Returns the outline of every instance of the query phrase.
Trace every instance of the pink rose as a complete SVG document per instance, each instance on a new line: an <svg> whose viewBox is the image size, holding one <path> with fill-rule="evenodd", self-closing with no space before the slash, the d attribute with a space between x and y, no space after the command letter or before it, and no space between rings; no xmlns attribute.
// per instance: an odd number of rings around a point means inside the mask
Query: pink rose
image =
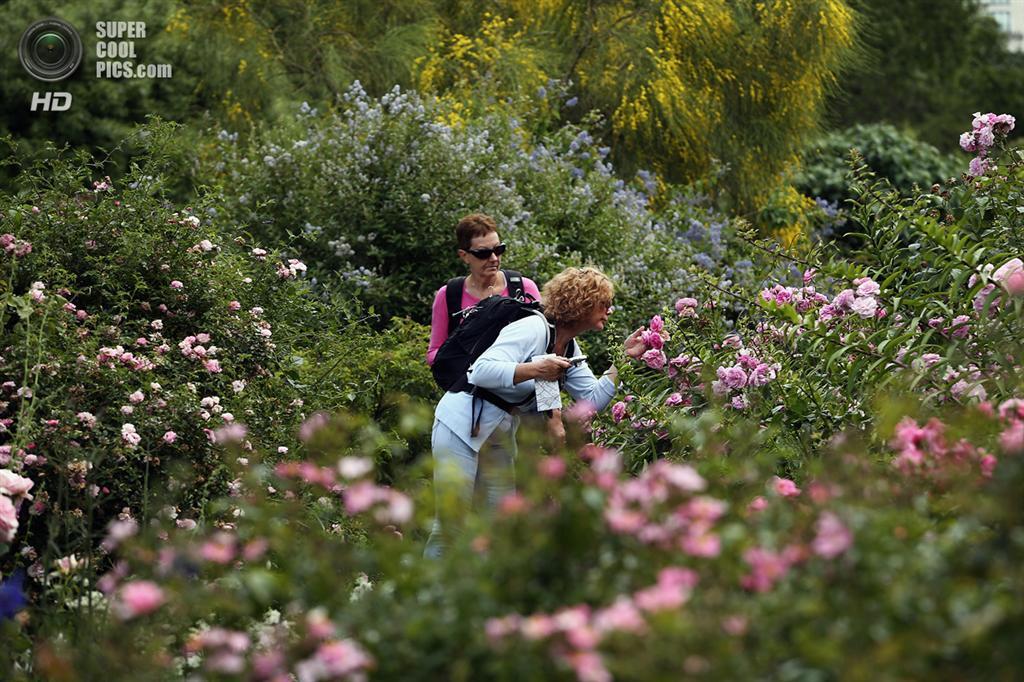
<svg viewBox="0 0 1024 682"><path fill-rule="evenodd" d="M859 296L870 296L880 294L880 286L871 279L865 277L865 278L856 278L853 283L857 286L856 294Z"/></svg>
<svg viewBox="0 0 1024 682"><path fill-rule="evenodd" d="M852 546L853 537L850 531L834 513L825 510L819 518L816 524L816 535L812 543L812 549L815 554L824 558L831 559L845 552Z"/></svg>
<svg viewBox="0 0 1024 682"><path fill-rule="evenodd" d="M138 580L124 584L119 591L114 607L119 618L126 620L151 613L160 607L166 601L163 591L155 582L144 580Z"/></svg>
<svg viewBox="0 0 1024 682"><path fill-rule="evenodd" d="M219 532L201 545L199 553L203 560L222 565L228 564L234 560L237 552L237 539L232 535L226 532Z"/></svg>
<svg viewBox="0 0 1024 682"><path fill-rule="evenodd" d="M991 161L988 159L980 156L972 159L969 164L968 175L973 177L977 177L985 174L991 165Z"/></svg>
<svg viewBox="0 0 1024 682"><path fill-rule="evenodd" d="M856 298L850 305L850 309L862 318L869 318L874 317L877 309L877 300L871 296L862 296Z"/></svg>
<svg viewBox="0 0 1024 682"><path fill-rule="evenodd" d="M689 297L684 297L677 300L674 305L675 309L680 315L685 317L690 316L696 316L696 309L699 305L696 299Z"/></svg>
<svg viewBox="0 0 1024 682"><path fill-rule="evenodd" d="M170 288L178 290L183 289L184 286L182 282L177 280L173 280L170 284Z"/></svg>
<svg viewBox="0 0 1024 682"><path fill-rule="evenodd" d="M28 491L34 486L34 482L30 479L19 475L7 469L0 469L0 494L8 495L17 506L21 501L26 499L31 500L32 498Z"/></svg>
<svg viewBox="0 0 1024 682"><path fill-rule="evenodd" d="M994 455L986 454L979 460L979 465L982 476L986 478L991 478L997 463L997 459Z"/></svg>
<svg viewBox="0 0 1024 682"><path fill-rule="evenodd" d="M163 436L162 439L165 443L169 444L173 444L177 438L177 434L173 431L168 430Z"/></svg>
<svg viewBox="0 0 1024 682"><path fill-rule="evenodd" d="M794 497L799 496L801 491L792 480L775 476L773 479L773 487L776 493L783 497Z"/></svg>
<svg viewBox="0 0 1024 682"><path fill-rule="evenodd" d="M612 408L612 418L617 423L621 422L626 416L627 409L626 402L620 401L614 404Z"/></svg>
<svg viewBox="0 0 1024 682"><path fill-rule="evenodd" d="M845 289L835 296L831 304L831 306L837 310L846 310L851 306L855 298L855 292L851 289Z"/></svg>
<svg viewBox="0 0 1024 682"><path fill-rule="evenodd" d="M560 457L554 456L548 456L541 459L538 465L538 471L542 477L552 480L557 480L562 478L566 472L567 466L565 460Z"/></svg>
<svg viewBox="0 0 1024 682"><path fill-rule="evenodd" d="M1024 262L1022 262L1020 258L1013 258L993 272L992 279L996 282L1003 282L1012 274L1024 271Z"/></svg>
<svg viewBox="0 0 1024 682"><path fill-rule="evenodd" d="M660 334L652 330L642 332L641 338L645 346L649 349L653 349L660 350L664 345L664 339Z"/></svg>
<svg viewBox="0 0 1024 682"><path fill-rule="evenodd" d="M12 500L5 495L0 494L0 542L9 544L13 541L18 528L17 509Z"/></svg>
<svg viewBox="0 0 1024 682"><path fill-rule="evenodd" d="M652 348L643 353L641 358L650 368L658 370L663 369L667 361L665 353L658 349Z"/></svg>
<svg viewBox="0 0 1024 682"><path fill-rule="evenodd" d="M1024 451L1024 422L1016 421L1000 434L1000 443L1003 451L1009 454L1014 454Z"/></svg>
<svg viewBox="0 0 1024 682"><path fill-rule="evenodd" d="M748 377L746 371L738 365L730 367L719 367L716 372L718 379L727 387L734 390L738 390L746 386Z"/></svg>
<svg viewBox="0 0 1024 682"><path fill-rule="evenodd" d="M1003 282L1003 284L1009 294L1016 297L1024 295L1024 271L1018 271L1009 274Z"/></svg>

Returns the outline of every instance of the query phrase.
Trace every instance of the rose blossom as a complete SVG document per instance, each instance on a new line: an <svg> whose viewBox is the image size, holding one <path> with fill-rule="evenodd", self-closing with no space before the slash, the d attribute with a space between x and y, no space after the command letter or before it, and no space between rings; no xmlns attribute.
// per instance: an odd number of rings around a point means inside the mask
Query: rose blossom
<svg viewBox="0 0 1024 682"><path fill-rule="evenodd" d="M150 613L159 608L166 601L163 591L155 582L144 580L139 580L126 583L121 587L114 608L119 618L126 620Z"/></svg>
<svg viewBox="0 0 1024 682"><path fill-rule="evenodd" d="M781 496L786 497L794 497L799 496L801 491L792 480L775 476L772 481L775 492Z"/></svg>
<svg viewBox="0 0 1024 682"><path fill-rule="evenodd" d="M17 508L11 500L5 495L0 494L0 542L9 543L13 542L18 527Z"/></svg>
<svg viewBox="0 0 1024 682"><path fill-rule="evenodd" d="M4 494L12 498L15 503L20 503L20 501L26 499L31 500L32 498L28 491L34 486L34 482L30 479L19 475L7 469L0 469L0 494Z"/></svg>
<svg viewBox="0 0 1024 682"><path fill-rule="evenodd" d="M730 367L719 367L716 372L719 380L728 388L736 390L742 389L747 384L747 374L742 367L737 365Z"/></svg>
<svg viewBox="0 0 1024 682"><path fill-rule="evenodd" d="M665 353L660 350L651 348L642 354L641 358L650 368L658 370L663 369L667 361Z"/></svg>
<svg viewBox="0 0 1024 682"><path fill-rule="evenodd" d="M845 552L852 546L853 537L850 531L834 513L826 511L821 514L816 524L816 536L812 542L812 549L815 554L828 559L833 558Z"/></svg>

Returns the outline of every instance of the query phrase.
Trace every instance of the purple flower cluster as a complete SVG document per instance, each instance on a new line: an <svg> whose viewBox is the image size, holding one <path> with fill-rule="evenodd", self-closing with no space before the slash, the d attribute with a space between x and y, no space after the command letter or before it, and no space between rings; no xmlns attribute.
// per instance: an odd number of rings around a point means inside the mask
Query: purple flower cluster
<svg viewBox="0 0 1024 682"><path fill-rule="evenodd" d="M880 318L885 317L886 313L885 309L879 306L877 296L880 292L880 286L870 278L862 277L854 280L855 289L846 289L837 294L831 302L823 307L819 314L819 319L826 320L844 317L849 313L854 313L865 319L875 317Z"/></svg>
<svg viewBox="0 0 1024 682"><path fill-rule="evenodd" d="M743 392L746 387L758 388L765 385L776 379L781 367L780 363L769 363L757 358L749 349L741 349L737 352L735 365L728 366L721 366L716 369L717 380L712 382L712 390L716 395L727 398L731 396L730 404L734 409L743 410L749 406L749 402Z"/></svg>
<svg viewBox="0 0 1024 682"><path fill-rule="evenodd" d="M28 255L32 250L32 246L30 242L15 238L13 234L6 233L0 236L0 247L2 247L5 253L13 255L15 257L23 257Z"/></svg>
<svg viewBox="0 0 1024 682"><path fill-rule="evenodd" d="M974 177L982 175L990 168L991 161L988 157L988 152L998 139L1006 136L1015 128L1015 119L1012 115L1006 114L996 115L992 113L982 114L975 112L971 130L960 135L960 146L964 151L976 153L976 157L970 162L968 174Z"/></svg>
<svg viewBox="0 0 1024 682"><path fill-rule="evenodd" d="M803 313L828 303L828 299L825 295L815 291L814 287L810 285L799 288L776 284L774 287L764 289L760 293L761 299L767 302L773 302L779 305L792 304L798 313Z"/></svg>

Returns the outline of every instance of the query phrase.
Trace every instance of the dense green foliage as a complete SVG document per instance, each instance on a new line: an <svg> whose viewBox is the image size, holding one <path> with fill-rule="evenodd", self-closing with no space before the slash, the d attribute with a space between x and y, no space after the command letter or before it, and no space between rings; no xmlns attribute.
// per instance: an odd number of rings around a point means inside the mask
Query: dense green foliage
<svg viewBox="0 0 1024 682"><path fill-rule="evenodd" d="M88 192L89 167L59 164L24 182L23 199L5 205L3 249L11 277L5 296L5 372L27 371L3 389L10 443L0 502L29 493L4 561L28 570L31 622L3 620L4 660L17 680L75 670L80 678L169 679L192 673L228 679L359 679L366 672L382 679L659 679L704 674L726 677L934 677L953 667L971 679L1001 679L1016 670L1022 616L1019 493L1024 435L1021 371L1024 271L1019 189L1024 162L1014 148L992 156L985 174L905 197L861 167L855 175L853 250L790 254L731 227L714 232L682 189L652 221L674 210L691 229L678 235L679 248L706 249L707 266L682 270L668 285L682 296L647 323L641 361L619 358L624 394L604 415L573 407L564 449L523 428L518 489L491 515L474 516L443 560L420 559L434 503L422 475L432 387L420 363L426 329L400 320L379 336L368 328L356 305L304 285L301 261L257 248L225 198L213 191L188 212L160 200L161 147L173 140L173 128L150 128L151 158L119 188L99 182ZM21 609L8 576L0 605ZM381 104L363 100L363 116L379 121ZM150 356L149 346L164 341L179 351ZM129 357L103 347L136 344ZM750 257L746 264L721 257L725 250ZM329 418L315 408L355 410ZM170 443L159 434L170 426L180 436Z"/></svg>
<svg viewBox="0 0 1024 682"><path fill-rule="evenodd" d="M23 523L20 546L38 567L50 565L55 551L88 555L109 519L125 514L146 518L154 512L154 494L186 516L201 515L209 498L223 494L229 482L216 443L217 435L243 423L254 443L296 449L296 425L315 410L349 408L374 416L385 430L398 424L402 399L433 396L435 387L422 363L424 328L405 322L379 331L353 307L314 299L301 279L302 264L259 249L235 226L220 221L212 204L175 209L162 198L161 149L174 140L176 128L149 127L147 163L116 185L93 179L98 169L77 159L57 160L22 178L22 197L0 202L0 230L31 245L29 254L5 258L0 327L3 338L0 367L3 378L4 465L29 468L38 479L32 515Z"/></svg>
<svg viewBox="0 0 1024 682"><path fill-rule="evenodd" d="M1024 106L1024 59L1021 54L1009 52L997 23L981 11L977 0L909 0L896 7L884 0L854 0L850 3L862 14L863 22L861 37L865 48L862 64L843 79L841 91L831 106L835 125L845 127L860 123L884 122L913 130L920 139L946 152L954 151L956 136L962 128L962 113L980 110L1022 111Z"/></svg>
<svg viewBox="0 0 1024 682"><path fill-rule="evenodd" d="M1012 116L979 115L960 143L976 157L950 160L920 139L947 146L963 125L1007 55L967 3L940 3L931 20L915 5L889 27L867 1L857 3L877 26L868 41L905 59L891 86L918 99L894 105L901 126L855 126L820 139L794 187L795 155L819 129L823 100L857 47L856 17L842 0L651 2L358 2L234 0L147 4L99 0L94 8L46 6L85 26L99 13L151 22L144 55L176 63L173 83L70 80L79 107L65 119L24 117L19 103L34 85L16 76L0 86L10 139L8 193L0 194L0 678L18 680L400 680L1015 679L1024 631L1024 524L1019 499L1024 477L1024 151L1006 145ZM564 442L521 422L515 489L489 513L472 513L441 560L421 558L435 511L463 502L433 495L429 428L438 391L424 362L429 304L442 282L460 273L452 226L471 211L492 213L509 248L503 262L542 283L566 266L595 264L611 276L617 293L608 327L579 339L595 373L616 363L619 394L598 414L587 403L567 406ZM913 19L958 27L933 64L907 45ZM146 109L192 122L125 128ZM640 325L643 356L623 357L622 338ZM74 150L40 149L60 121ZM17 27L34 8L19 0L0 10ZM847 219L841 245L814 226ZM101 105L114 86L139 106ZM111 159L80 148L120 144ZM916 119L898 107L922 104Z"/></svg>
<svg viewBox="0 0 1024 682"><path fill-rule="evenodd" d="M905 193L930 187L934 183L944 181L963 172L963 160L944 155L931 145L921 142L889 125L858 125L845 130L830 133L813 142L805 152L802 167L794 178L794 185L807 196L818 197L845 207L849 199L855 198L855 193L850 188L850 150L856 149L863 163L878 176L887 180L895 188Z"/></svg>
<svg viewBox="0 0 1024 682"><path fill-rule="evenodd" d="M153 114L175 120L197 118L217 100L199 87L198 75L204 72L204 65L189 56L187 46L172 39L163 30L176 3L167 1L103 0L86 3L14 0L0 6L0 24L3 28L5 56L0 62L0 136L11 135L18 141L19 152L16 158L27 162L43 153L48 144L86 150L102 158L110 154L113 162L105 171L117 177L127 169L129 159L145 146L129 136L134 126ZM67 21L78 30L84 47L82 64L73 76L59 84L59 88L35 81L23 68L17 57L17 46L22 33L31 23L49 16L57 16ZM135 41L139 63L172 64L173 76L169 79L102 79L96 77L96 20L140 20L147 24L147 37ZM33 92L56 89L69 92L73 97L71 108L64 112L29 111ZM0 183L8 188L17 171L5 167Z"/></svg>
<svg viewBox="0 0 1024 682"><path fill-rule="evenodd" d="M310 275L325 288L354 295L379 313L427 322L434 294L450 277L465 273L457 258L453 226L467 213L480 211L493 215L509 248L503 263L542 283L566 266L587 262L600 266L616 281L628 323L638 322L650 307L679 292L690 271L719 270L723 263L742 259L741 249L726 255L723 241L732 228L729 221L691 191L672 190L657 211L650 207L658 186L654 175L644 171L628 184L614 175L607 153L585 128L570 125L536 139L524 134L516 117L496 112L477 121L452 125L443 122L450 109L443 103L396 90L376 99L353 87L347 95L344 109L336 114L321 114L307 107L286 124L267 129L246 144L223 132L204 155L200 174L213 184L220 213L248 226L261 241L289 248L310 266Z"/></svg>

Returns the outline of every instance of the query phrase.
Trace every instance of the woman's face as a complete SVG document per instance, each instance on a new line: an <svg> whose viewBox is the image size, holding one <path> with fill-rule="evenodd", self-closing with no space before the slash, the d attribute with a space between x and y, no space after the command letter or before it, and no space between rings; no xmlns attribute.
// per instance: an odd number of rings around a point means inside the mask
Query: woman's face
<svg viewBox="0 0 1024 682"><path fill-rule="evenodd" d="M481 259L469 252L484 249L492 249L501 243L499 235L495 231L485 235L474 237L470 243L470 250L459 250L459 256L467 264L474 279L487 281L496 276L500 268L501 256L492 252L488 258Z"/></svg>
<svg viewBox="0 0 1024 682"><path fill-rule="evenodd" d="M611 311L611 302L600 301L595 303L583 320L586 324L588 329L599 331L603 330L607 323L609 315Z"/></svg>

